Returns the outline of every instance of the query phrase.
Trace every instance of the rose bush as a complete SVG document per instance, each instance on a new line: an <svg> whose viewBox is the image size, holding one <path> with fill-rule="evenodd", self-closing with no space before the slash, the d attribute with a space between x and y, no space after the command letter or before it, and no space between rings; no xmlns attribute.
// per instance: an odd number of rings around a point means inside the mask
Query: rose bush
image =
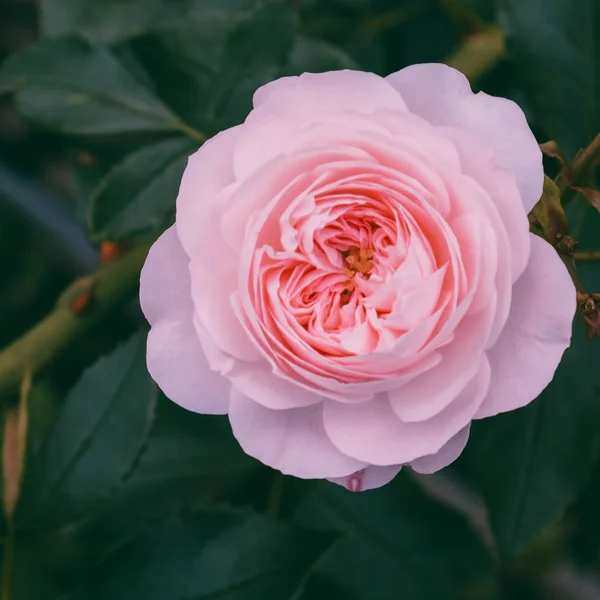
<svg viewBox="0 0 600 600"><path fill-rule="evenodd" d="M147 360L150 373L168 397L189 410L211 414L228 414L234 434L246 452L281 472L304 478L328 478L356 491L384 485L406 464L423 473L431 473L455 461L468 440L470 421L525 406L547 386L570 340L576 293L567 272L551 245L529 233L527 214L541 195L543 181L542 154L520 108L513 101L473 92L462 74L442 64L411 66L384 79L370 73L343 71L282 78L259 89L245 123L216 135L189 159L178 196L176 222L152 247L141 277L141 305L152 327L148 340Z"/></svg>

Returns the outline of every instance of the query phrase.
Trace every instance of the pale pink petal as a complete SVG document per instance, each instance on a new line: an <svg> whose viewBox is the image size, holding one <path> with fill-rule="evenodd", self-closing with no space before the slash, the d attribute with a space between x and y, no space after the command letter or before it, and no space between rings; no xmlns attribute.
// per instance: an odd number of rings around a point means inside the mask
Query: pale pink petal
<svg viewBox="0 0 600 600"><path fill-rule="evenodd" d="M222 237L219 225L224 208L218 204L227 201L230 195L219 188L233 178L231 159L231 146L238 134L238 128L232 128L213 138L191 157L183 178L178 199L176 228L183 246L189 257L189 268L191 279L191 295L198 320L220 350L240 360L255 361L260 356L232 309L230 298L237 288L238 266L239 258ZM204 148L211 150L203 153Z"/></svg>
<svg viewBox="0 0 600 600"><path fill-rule="evenodd" d="M148 335L147 350L147 365L150 375L169 399L188 410L205 414L227 414L231 384L228 379L219 373L211 370L190 319L189 321L161 321L154 325Z"/></svg>
<svg viewBox="0 0 600 600"><path fill-rule="evenodd" d="M452 140L459 153L462 172L476 181L485 191L497 209L498 215L492 215L489 209L485 210L492 224L496 230L503 227L510 249L512 282L516 281L527 265L530 245L528 219L522 203L514 172L500 164L491 149L480 139L468 131L449 127L441 129L448 138Z"/></svg>
<svg viewBox="0 0 600 600"><path fill-rule="evenodd" d="M346 70L321 73L305 73L297 77L281 78L258 89L254 96L254 110L248 115L235 150L235 172L238 180L242 180L268 161L285 152L285 148L303 134L301 130L312 123L326 122L343 112L350 111L356 115L370 115L381 109L406 112L406 107L400 95L385 79L372 73ZM316 145L314 139L322 146L326 145L319 137L312 135L312 148Z"/></svg>
<svg viewBox="0 0 600 600"><path fill-rule="evenodd" d="M190 294L190 278L188 268L189 258L184 252L178 237L176 227L171 225L158 239L151 247L140 275L140 300L142 311L151 325L161 320L188 319L193 312L193 305Z"/></svg>
<svg viewBox="0 0 600 600"><path fill-rule="evenodd" d="M388 392L391 407L397 416L406 423L425 422L439 414L455 401L480 369L480 360L493 316L493 310L466 317L454 331L454 337L451 343L441 349L442 359L437 366Z"/></svg>
<svg viewBox="0 0 600 600"><path fill-rule="evenodd" d="M224 352L240 360L252 362L260 360L260 354L250 338L249 334L235 313L232 300L237 284L237 270L230 265L218 262L218 256L213 257L216 262L209 263L211 254L209 250L204 260L191 260L190 267L192 275L191 292L198 318L217 346Z"/></svg>
<svg viewBox="0 0 600 600"><path fill-rule="evenodd" d="M296 77L285 77L264 85L256 91L253 99L255 108L266 107L275 112L293 117L304 117L319 120L324 113L350 110L363 114L368 114L383 108L406 111L406 106L402 98L387 80L373 73L349 70L341 70L322 73L305 73Z"/></svg>
<svg viewBox="0 0 600 600"><path fill-rule="evenodd" d="M277 410L305 407L322 402L323 397L291 381L281 373L277 373L268 362L264 361L260 363L238 364L236 369L229 375L234 387L254 401L266 408Z"/></svg>
<svg viewBox="0 0 600 600"><path fill-rule="evenodd" d="M324 170L332 163L350 160L353 164L360 160L373 160L365 151L349 146L338 147L323 147L291 156L277 157L247 178L242 185L233 188L231 195L222 211L221 231L229 246L237 252L241 251L247 238L257 235L265 221L276 221L285 211L290 203L301 194L308 192L318 179L317 169L322 166ZM252 236L246 231L251 222Z"/></svg>
<svg viewBox="0 0 600 600"><path fill-rule="evenodd" d="M565 266L552 246L542 239L531 233L531 252L529 264L521 277L514 286L511 310L507 323L494 347L487 351L492 370L489 392L475 418L483 418L519 408L534 400L550 382L565 350L570 344L573 319L576 307L576 294L574 286Z"/></svg>
<svg viewBox="0 0 600 600"><path fill-rule="evenodd" d="M384 467L376 466L370 466L357 472L345 477L335 478L329 478L329 481L340 485L350 491L365 491L381 487L394 479L401 469L403 465L393 465Z"/></svg>
<svg viewBox="0 0 600 600"><path fill-rule="evenodd" d="M487 392L489 381L489 366L485 357L477 374L447 408L427 421L404 423L398 418L386 398L382 396L373 401L359 404L345 404L329 401L324 404L323 416L326 432L336 447L345 454L375 465L385 466L410 463L418 458L436 453L454 436L462 429L467 426L477 411Z"/></svg>
<svg viewBox="0 0 600 600"><path fill-rule="evenodd" d="M220 204L228 201L229 196L225 188L234 181L233 168L233 147L239 135L240 127L236 127L224 131L208 141L190 158L181 183L177 204L177 231L183 247L190 258L191 294L199 320L221 350L241 360L254 361L259 356L233 311L229 298L237 288L237 257L223 239L218 225L223 208Z"/></svg>
<svg viewBox="0 0 600 600"><path fill-rule="evenodd" d="M231 391L229 417L234 435L246 453L271 467L279 470L283 473L306 479L336 477L346 476L365 467L366 463L350 458L338 450L331 442L325 432L322 419L322 405L284 410L272 410L258 404L235 389Z"/></svg>
<svg viewBox="0 0 600 600"><path fill-rule="evenodd" d="M183 175L176 204L177 212L176 224L183 247L191 258L203 251L204 238L202 232L207 228L214 228L214 210L222 191L235 181L233 167L233 155L235 144L242 130L240 125L221 132L204 143L199 150L189 157L187 166Z"/></svg>
<svg viewBox="0 0 600 600"><path fill-rule="evenodd" d="M409 110L423 117L434 125L463 128L477 133L483 141L492 148L501 164L514 171L525 208L528 212L542 195L543 178L542 154L520 106L508 99L491 96L482 92L474 95L465 76L457 70L442 64L421 64L407 67L387 77L388 81L400 92Z"/></svg>
<svg viewBox="0 0 600 600"><path fill-rule="evenodd" d="M171 227L157 241L150 250L140 277L140 297L142 308L152 327L148 337L147 350L147 366L152 377L170 399L189 410L209 414L226 414L231 386L226 378L210 369L193 324L193 306L190 296L190 280L187 266L188 258L180 244L175 227Z"/></svg>
<svg viewBox="0 0 600 600"><path fill-rule="evenodd" d="M452 463L460 456L466 445L469 437L470 425L463 429L457 434L435 454L423 457L415 460L410 463L411 468L420 474L432 474L446 467Z"/></svg>

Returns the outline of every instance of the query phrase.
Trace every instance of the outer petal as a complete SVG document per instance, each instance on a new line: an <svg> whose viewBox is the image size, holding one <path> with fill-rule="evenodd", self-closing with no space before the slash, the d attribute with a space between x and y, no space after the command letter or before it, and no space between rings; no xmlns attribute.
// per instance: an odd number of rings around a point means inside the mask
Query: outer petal
<svg viewBox="0 0 600 600"><path fill-rule="evenodd" d="M234 388L231 393L229 417L234 435L246 453L256 458L265 464L286 474L308 479L347 476L367 466L365 463L346 456L333 445L326 434L322 420L322 405L285 410L272 410L258 404Z"/></svg>
<svg viewBox="0 0 600 600"><path fill-rule="evenodd" d="M565 350L570 344L572 323L576 307L576 292L568 272L554 249L542 239L532 234L530 262L513 289L513 300L508 321L497 342L487 353L492 370L489 392L475 418L483 418L519 408L534 400L550 382Z"/></svg>
<svg viewBox="0 0 600 600"><path fill-rule="evenodd" d="M190 157L181 182L177 202L177 228L181 242L189 256L193 258L198 252L202 252L205 241L201 233L205 227L214 227L212 213L223 190L235 181L233 169L233 155L234 147L242 130L242 126L237 126L221 132L206 142Z"/></svg>
<svg viewBox="0 0 600 600"><path fill-rule="evenodd" d="M190 291L190 277L188 269L189 259L183 250L180 243L175 226L170 226L151 247L140 275L140 301L142 310L147 320L152 325L165 320L187 320L193 312L193 307Z"/></svg>
<svg viewBox="0 0 600 600"><path fill-rule="evenodd" d="M390 482L400 471L403 465L394 465L385 467L375 466L370 466L346 477L336 478L329 478L330 481L344 487L350 491L365 491L383 486Z"/></svg>
<svg viewBox="0 0 600 600"><path fill-rule="evenodd" d="M289 142L301 133L302 128L315 122L327 121L332 116L348 110L356 114L371 114L378 110L385 109L394 111L407 112L406 106L400 95L385 79L372 73L348 70L320 73L305 73L298 77L286 77L267 84L257 90L254 96L254 110L247 116L235 153L235 172L238 179L243 179L269 160L277 156Z"/></svg>
<svg viewBox="0 0 600 600"><path fill-rule="evenodd" d="M234 182L233 165L233 149L241 130L240 126L223 131L209 140L194 154L190 157L181 184L177 201L177 231L183 247L190 258L190 269L192 273L191 296L195 304L197 317L216 344L222 351L238 359L252 361L258 359L258 353L248 338L247 334L234 313L230 299L237 286L237 272L238 258L222 238L219 223L223 209L221 205L229 200L229 193L225 189Z"/></svg>
<svg viewBox="0 0 600 600"><path fill-rule="evenodd" d="M323 113L351 110L364 114L371 113L378 109L385 108L406 111L406 104L386 79L372 73L352 70L340 70L321 73L305 73L297 77L284 77L263 86L256 91L253 99L254 107L268 106L271 110L294 117L313 117L318 119Z"/></svg>
<svg viewBox="0 0 600 600"><path fill-rule="evenodd" d="M526 213L523 207L514 173L510 170L500 165L492 150L485 145L477 136L467 131L454 128L443 128L444 135L452 140L460 156L461 169L481 186L489 196L498 210L499 218L499 226L503 227L510 246L512 269L512 283L519 277L527 265L530 245L529 232L529 224ZM493 226L497 227L495 215L492 221Z"/></svg>
<svg viewBox="0 0 600 600"><path fill-rule="evenodd" d="M266 360L258 363L239 363L234 371L230 375L231 382L240 392L264 407L275 410L283 410L308 406L322 402L323 397L291 381L273 367Z"/></svg>
<svg viewBox="0 0 600 600"><path fill-rule="evenodd" d="M528 212L541 196L543 184L542 154L520 107L510 100L491 96L481 92L473 94L468 81L462 73L450 67L440 64L422 64L408 67L388 76L387 80L400 92L410 111L422 116L434 125L463 128L479 134L486 143L492 147L500 163L514 171L525 208Z"/></svg>
<svg viewBox="0 0 600 600"><path fill-rule="evenodd" d="M470 429L470 425L463 429L457 434L435 454L423 457L411 462L410 465L416 472L423 474L432 474L448 466L458 458L464 449L467 443Z"/></svg>
<svg viewBox="0 0 600 600"><path fill-rule="evenodd" d="M446 346L438 350L442 357L438 365L395 389L388 392L391 407L403 423L426 422L448 408L462 393L481 368L480 360L494 314L490 309L465 318L461 322L453 331L454 339Z"/></svg>
<svg viewBox="0 0 600 600"><path fill-rule="evenodd" d="M443 411L429 420L415 423L404 423L397 417L389 403L383 396L374 401L360 404L343 404L331 401L324 404L324 422L327 433L335 445L346 454L376 465L384 466L410 463L419 458L436 453L454 436L470 422L486 394L489 381L489 366L485 357L479 372L451 404Z"/></svg>
<svg viewBox="0 0 600 600"><path fill-rule="evenodd" d="M174 226L166 231L151 248L142 271L140 281L140 298L143 311L152 326L148 337L147 352L147 366L152 377L170 399L189 410L209 414L226 414L228 406L228 399L231 386L227 379L210 369L193 324L193 305L191 300L188 264L189 259L183 250Z"/></svg>

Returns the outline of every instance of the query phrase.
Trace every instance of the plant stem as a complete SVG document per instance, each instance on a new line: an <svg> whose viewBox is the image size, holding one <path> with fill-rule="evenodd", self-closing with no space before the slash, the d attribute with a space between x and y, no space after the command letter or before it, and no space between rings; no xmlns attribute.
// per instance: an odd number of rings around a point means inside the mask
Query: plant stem
<svg viewBox="0 0 600 600"><path fill-rule="evenodd" d="M184 122L182 121L177 124L181 132L192 140L200 143L200 144L204 143L207 139L205 134L193 128Z"/></svg>
<svg viewBox="0 0 600 600"><path fill-rule="evenodd" d="M600 159L600 132L586 148L581 151L575 158L568 169L563 170L557 177L555 181L561 193L563 204L568 203L577 192L570 187L577 184L583 175L584 175L597 159Z"/></svg>
<svg viewBox="0 0 600 600"><path fill-rule="evenodd" d="M577 292L584 294L588 293L586 289L578 275L576 266L576 262L573 256L564 255L559 253L559 255L566 267L572 280Z"/></svg>
<svg viewBox="0 0 600 600"><path fill-rule="evenodd" d="M600 261L600 251L586 251L584 252L577 252L572 256L576 262L593 262Z"/></svg>
<svg viewBox="0 0 600 600"><path fill-rule="evenodd" d="M471 81L475 81L499 63L504 55L504 38L501 29L497 27L490 27L488 29L468 37L455 53L446 59L445 63L450 66L460 71Z"/></svg>
<svg viewBox="0 0 600 600"><path fill-rule="evenodd" d="M143 245L134 249L121 258L103 266L88 277L74 282L62 295L53 311L22 337L9 346L0 353L0 398L4 403L16 390L28 369L34 374L51 362L68 346L80 338L112 308L134 295L138 285L139 274L150 245ZM76 301L78 294L89 294L89 305L80 310L72 308L71 301Z"/></svg>

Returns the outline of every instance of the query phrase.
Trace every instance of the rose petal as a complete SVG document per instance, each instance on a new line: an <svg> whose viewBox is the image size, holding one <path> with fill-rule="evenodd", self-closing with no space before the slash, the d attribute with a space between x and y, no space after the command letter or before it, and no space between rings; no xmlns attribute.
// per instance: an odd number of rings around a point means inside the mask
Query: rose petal
<svg viewBox="0 0 600 600"><path fill-rule="evenodd" d="M460 456L466 445L469 437L470 425L463 429L457 434L435 454L423 457L411 462L410 465L412 469L421 474L432 474L444 468L454 462Z"/></svg>
<svg viewBox="0 0 600 600"><path fill-rule="evenodd" d="M293 117L315 118L319 120L324 113L350 110L363 114L368 114L382 108L387 108L405 112L407 110L404 101L386 79L372 73L352 70L339 70L320 73L305 73L299 76L285 77L264 85L255 92L253 100L254 108L267 107L277 113Z"/></svg>
<svg viewBox="0 0 600 600"><path fill-rule="evenodd" d="M211 216L218 198L223 190L235 181L233 169L233 157L234 147L242 130L240 125L221 132L204 143L199 150L189 157L187 166L183 175L177 199L177 211L176 224L181 242L186 252L192 258L202 252L205 240L201 232L207 228L214 228L214 221Z"/></svg>
<svg viewBox="0 0 600 600"><path fill-rule="evenodd" d="M226 414L231 385L226 378L210 369L193 325L193 306L190 296L190 281L187 265L188 259L180 244L175 227L171 227L157 241L150 251L140 277L140 299L143 310L152 327L148 337L147 352L147 366L152 377L170 399L188 410L209 414Z"/></svg>
<svg viewBox="0 0 600 600"><path fill-rule="evenodd" d="M513 288L513 300L508 320L496 344L487 353L492 370L488 395L474 418L483 418L519 408L534 400L550 382L565 350L570 344L572 323L576 307L576 292L570 276L555 250L543 239L531 234L531 254L528 266Z"/></svg>
<svg viewBox="0 0 600 600"><path fill-rule="evenodd" d="M193 305L190 293L190 278L188 268L189 259L183 250L175 226L170 226L151 247L140 275L140 300L142 311L151 325L165 319L173 320L182 319L188 319L193 312Z"/></svg>
<svg viewBox="0 0 600 600"><path fill-rule="evenodd" d="M502 227L506 234L511 251L512 281L516 281L526 267L528 261L530 244L529 235L529 225L526 213L523 206L514 173L500 164L495 157L493 151L474 135L467 131L454 128L440 128L448 138L454 142L456 148L459 152L462 171L477 182L485 191L497 209L499 218L491 219L491 224L497 228Z"/></svg>
<svg viewBox="0 0 600 600"><path fill-rule="evenodd" d="M544 176L541 151L520 107L508 99L491 96L482 92L474 95L466 77L457 70L442 64L421 64L407 67L387 77L388 81L400 92L410 111L420 115L434 125L463 128L477 133L485 143L492 147L499 161L515 173L525 209L529 211L541 196Z"/></svg>
<svg viewBox="0 0 600 600"><path fill-rule="evenodd" d="M385 79L372 73L347 70L322 73L305 73L297 77L286 77L267 84L256 91L254 97L254 110L248 115L235 150L235 172L237 180L242 180L268 161L283 153L285 146L296 139L300 129L311 123L327 121L330 114L335 115L345 111L361 114L372 114L377 110L384 109L406 112L406 107L400 95Z"/></svg>
<svg viewBox="0 0 600 600"><path fill-rule="evenodd" d="M442 412L457 399L480 369L479 362L493 315L493 311L484 311L464 319L454 331L454 338L451 343L441 349L442 359L436 367L388 392L391 407L397 416L405 423L425 422Z"/></svg>
<svg viewBox="0 0 600 600"><path fill-rule="evenodd" d="M324 405L323 415L326 432L336 447L345 454L375 465L385 466L410 463L418 458L436 453L455 435L471 421L486 394L489 381L489 366L484 357L478 373L448 407L437 415L426 421L411 423L403 423L397 416L386 398L382 396L373 401L359 404L344 404L328 400Z"/></svg>
<svg viewBox="0 0 600 600"><path fill-rule="evenodd" d="M335 478L329 478L330 481L344 487L350 491L365 491L381 487L394 479L401 469L403 465L393 465L384 467L376 466L370 466L357 472L345 477Z"/></svg>
<svg viewBox="0 0 600 600"><path fill-rule="evenodd" d="M276 373L274 369L266 362L255 364L238 364L236 369L229 376L234 386L242 393L266 408L277 410L305 407L322 402L323 398L316 393L296 384L280 373Z"/></svg>
<svg viewBox="0 0 600 600"><path fill-rule="evenodd" d="M229 417L234 435L246 453L256 458L265 464L286 474L308 479L346 476L367 466L365 463L346 456L333 445L325 432L322 419L322 405L285 410L271 410L256 403L234 388L231 393Z"/></svg>
<svg viewBox="0 0 600 600"><path fill-rule="evenodd" d="M148 336L147 351L147 365L149 373L167 397L187 410L205 414L226 414L228 410L228 400L232 384L221 374L211 370L190 320L189 322L181 321L162 321L153 326Z"/></svg>

